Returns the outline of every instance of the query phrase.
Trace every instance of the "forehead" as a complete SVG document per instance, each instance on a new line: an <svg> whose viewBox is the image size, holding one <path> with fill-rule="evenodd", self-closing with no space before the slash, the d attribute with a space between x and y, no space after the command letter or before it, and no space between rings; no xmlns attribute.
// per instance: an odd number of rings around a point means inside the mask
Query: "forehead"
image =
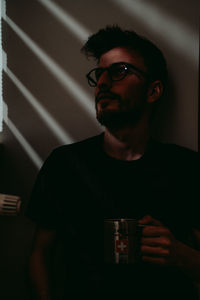
<svg viewBox="0 0 200 300"><path fill-rule="evenodd" d="M145 71L147 70L146 66L145 65L143 57L137 53L133 50L125 48L120 47L116 47L103 54L100 58L99 63L99 67L107 67L114 63L119 62L125 62L130 63L140 68Z"/></svg>

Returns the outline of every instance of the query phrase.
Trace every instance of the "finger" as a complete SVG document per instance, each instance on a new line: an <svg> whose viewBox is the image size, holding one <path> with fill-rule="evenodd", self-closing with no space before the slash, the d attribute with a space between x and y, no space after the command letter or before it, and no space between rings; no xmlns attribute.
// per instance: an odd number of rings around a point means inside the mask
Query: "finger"
<svg viewBox="0 0 200 300"><path fill-rule="evenodd" d="M159 226L152 226L148 225L150 226L145 226L142 231L142 236L151 237L152 237L169 236L170 234L169 230L165 227Z"/></svg>
<svg viewBox="0 0 200 300"><path fill-rule="evenodd" d="M149 263L160 265L166 265L167 262L165 258L163 257L154 257L146 256L142 256L142 260Z"/></svg>
<svg viewBox="0 0 200 300"><path fill-rule="evenodd" d="M148 246L144 245L146 246L141 246L141 251L142 255L145 255L155 257L168 257L170 253L169 254L169 250L161 247L154 247Z"/></svg>
<svg viewBox="0 0 200 300"><path fill-rule="evenodd" d="M149 215L145 215L145 216L137 222L142 225L144 224L148 224L151 223L151 222L153 218Z"/></svg>
<svg viewBox="0 0 200 300"><path fill-rule="evenodd" d="M154 246L159 246L166 247L166 248L170 247L170 243L171 244L169 239L165 237L156 237L152 238L146 237L142 237L141 240L141 245Z"/></svg>
<svg viewBox="0 0 200 300"><path fill-rule="evenodd" d="M141 225L149 224L157 226L162 226L162 224L159 220L155 219L150 215L147 215L145 216L137 222Z"/></svg>

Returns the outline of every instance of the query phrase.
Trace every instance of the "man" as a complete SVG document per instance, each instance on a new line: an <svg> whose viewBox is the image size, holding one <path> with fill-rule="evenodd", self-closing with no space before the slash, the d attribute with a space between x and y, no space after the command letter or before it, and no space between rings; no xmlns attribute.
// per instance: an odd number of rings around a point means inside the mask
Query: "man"
<svg viewBox="0 0 200 300"><path fill-rule="evenodd" d="M27 214L36 222L38 227L30 261L30 273L38 299L53 299L51 289L53 285L47 267L47 262L57 238L61 238L64 244L67 274L65 299L80 299L84 297L95 299L115 299L119 297L134 299L198 299L196 286L200 281L200 222L197 206L197 181L195 171L197 164L197 153L179 146L159 143L151 138L150 127L152 115L166 88L167 72L166 63L162 53L153 43L131 31L124 31L117 26L111 26L101 30L90 37L82 50L88 56L93 56L99 65L87 74L88 83L95 88L96 117L105 128L105 132L95 137L73 144L59 147L49 156L38 175L33 191ZM109 218L136 218L139 224L144 225L140 242L140 261L134 265L104 265L103 260L103 220Z"/></svg>

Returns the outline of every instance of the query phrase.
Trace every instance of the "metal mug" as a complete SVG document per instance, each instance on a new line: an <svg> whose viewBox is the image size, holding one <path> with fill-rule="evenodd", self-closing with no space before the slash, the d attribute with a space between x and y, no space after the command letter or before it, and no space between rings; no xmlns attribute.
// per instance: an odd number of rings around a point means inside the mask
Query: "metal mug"
<svg viewBox="0 0 200 300"><path fill-rule="evenodd" d="M140 244L141 230L143 226L139 225L137 219L126 219L123 218L119 219L105 219L104 222L104 262L110 264L134 264L139 261L140 249Z"/></svg>

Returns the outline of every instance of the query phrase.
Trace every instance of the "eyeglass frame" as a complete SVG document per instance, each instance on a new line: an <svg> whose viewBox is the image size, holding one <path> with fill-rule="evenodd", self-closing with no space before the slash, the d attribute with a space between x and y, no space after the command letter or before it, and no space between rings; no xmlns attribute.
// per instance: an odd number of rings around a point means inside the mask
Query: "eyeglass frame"
<svg viewBox="0 0 200 300"><path fill-rule="evenodd" d="M103 68L98 67L94 68L86 74L86 77L88 81L89 86L94 87L98 86L97 85L98 80L97 79L96 83L92 77L90 77L90 74L96 70L102 70L101 76L105 71L108 71L109 78L113 81L118 81L122 80L128 75L128 68L132 69L136 71L144 77L146 78L148 75L148 73L133 65L129 63L125 62L118 62L111 64L109 67ZM115 65L119 65L121 64L125 65L126 69L125 69L127 72L124 72L126 73L122 75L122 78L118 79L112 79L112 76L109 71L112 66ZM91 81L95 84L93 85L90 84ZM101 77L100 75L99 79Z"/></svg>

